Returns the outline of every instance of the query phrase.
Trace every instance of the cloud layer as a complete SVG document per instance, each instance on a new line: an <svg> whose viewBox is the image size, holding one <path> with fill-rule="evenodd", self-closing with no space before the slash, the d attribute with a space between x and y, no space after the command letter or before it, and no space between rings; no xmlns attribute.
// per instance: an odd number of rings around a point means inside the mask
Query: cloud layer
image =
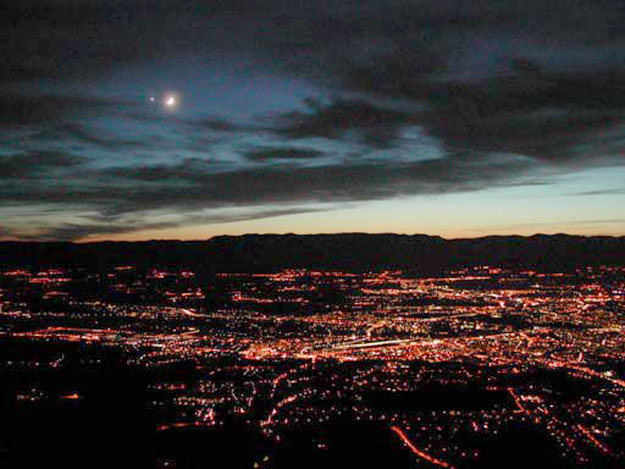
<svg viewBox="0 0 625 469"><path fill-rule="evenodd" d="M62 214L43 222L34 235L17 222L3 229L14 236L68 239L205 223L218 223L313 211L343 203L425 194L449 194L510 186L547 184L562 175L607 167L622 168L624 159L625 75L623 22L625 10L609 2L557 1L553 2L365 1L356 3L324 0L295 6L279 1L237 1L205 3L172 0L155 7L149 2L42 0L9 5L2 16L2 55L8 59L0 65L0 121L0 199L18 215L21 207L53 207ZM163 111L137 93L137 76L154 83L161 79L157 68L165 63L173 76L193 77L183 109L176 113ZM249 112L232 104L231 97L241 94L241 76L260 77L271 85L248 92ZM231 85L226 78L220 84L227 92L219 95L202 81L231 68L236 71ZM115 94L100 92L112 78L129 75Z"/></svg>

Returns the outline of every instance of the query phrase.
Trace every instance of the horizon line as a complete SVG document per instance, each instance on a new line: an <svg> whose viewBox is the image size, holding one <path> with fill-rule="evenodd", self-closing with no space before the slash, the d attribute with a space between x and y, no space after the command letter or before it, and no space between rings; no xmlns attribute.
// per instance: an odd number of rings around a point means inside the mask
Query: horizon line
<svg viewBox="0 0 625 469"><path fill-rule="evenodd" d="M293 236L303 237L316 236L347 236L351 235L372 236L395 236L436 238L447 241L477 240L491 238L519 238L528 239L536 237L555 237L594 238L603 238L618 239L625 238L625 234L620 235L598 234L575 234L563 232L551 233L553 234L537 232L530 235L514 234L499 234L495 233L477 236L457 237L446 237L439 235L420 233L375 232L353 231L330 233L326 232L306 233L297 233L293 232L281 233L262 233L226 234L217 235L207 238L186 239L174 238L153 238L141 240L105 239L92 240L36 239L28 239L12 238L0 239L0 243L67 244L77 244L133 243L168 242L190 243L197 242L209 242L221 238L241 238L253 236L261 237L266 236L282 237Z"/></svg>

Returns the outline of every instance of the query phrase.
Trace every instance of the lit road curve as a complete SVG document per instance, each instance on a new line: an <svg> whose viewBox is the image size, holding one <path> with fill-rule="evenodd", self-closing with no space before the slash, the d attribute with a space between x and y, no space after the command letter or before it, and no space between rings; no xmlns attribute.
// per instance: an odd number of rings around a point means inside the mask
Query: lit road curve
<svg viewBox="0 0 625 469"><path fill-rule="evenodd" d="M417 448L410 440L407 436L402 429L396 426L392 426L391 429L402 441L410 450L412 453L434 465L445 468L450 469L454 469L454 467L444 461L435 458Z"/></svg>

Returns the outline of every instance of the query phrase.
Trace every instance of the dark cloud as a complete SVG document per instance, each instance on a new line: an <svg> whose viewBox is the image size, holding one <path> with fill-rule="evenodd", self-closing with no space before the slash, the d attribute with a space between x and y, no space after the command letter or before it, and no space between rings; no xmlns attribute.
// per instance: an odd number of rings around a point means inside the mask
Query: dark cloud
<svg viewBox="0 0 625 469"><path fill-rule="evenodd" d="M593 190L586 191L582 191L570 194L571 195L581 196L614 195L621 195L625 194L625 188L612 188Z"/></svg>
<svg viewBox="0 0 625 469"><path fill-rule="evenodd" d="M211 174L215 176L214 172L214 165L209 161L198 158L187 158L174 164L150 165L131 167L118 167L103 171L103 175L117 179L131 179L158 183L185 182L207 174Z"/></svg>
<svg viewBox="0 0 625 469"><path fill-rule="evenodd" d="M194 130L206 130L211 132L224 133L232 133L259 130L258 126L247 124L212 116L205 116L193 118L181 117L174 115L167 115L160 113L148 112L144 109L143 111L134 111L126 113L126 117L136 120L150 123L169 124L179 125L183 127L190 127Z"/></svg>
<svg viewBox="0 0 625 469"><path fill-rule="evenodd" d="M545 162L592 166L607 157L609 164L617 163L625 154L624 138L620 132L609 136L609 131L625 124L625 72L601 72L581 74L548 74L532 68L523 70L513 75L469 82L434 83L424 84L413 90L410 99L421 99L427 105L409 104L400 108L370 103L365 99L347 101L339 99L326 105L310 101L310 113L294 112L283 117L284 122L273 130L280 135L294 139L313 137L340 139L350 136L373 148L389 148L396 144L402 130L411 126L424 129L428 135L435 138L450 152L471 154L487 152L495 154L505 153L529 156ZM597 140L601 140L602 152L579 151L580 145L597 146ZM385 87L369 89L374 96L384 96ZM611 150L606 154L605 149L611 144Z"/></svg>
<svg viewBox="0 0 625 469"><path fill-rule="evenodd" d="M150 148L154 146L151 140L128 139L119 137L99 129L95 130L91 129L84 125L76 123L65 122L61 124L47 127L46 129L30 137L30 141L57 141L61 140L70 144L84 144L93 147L109 150L121 150L137 148Z"/></svg>
<svg viewBox="0 0 625 469"><path fill-rule="evenodd" d="M411 86L412 80L405 81L403 85L392 78L397 70L402 77L415 76L448 69L463 55L478 55L474 48L488 40L515 50L576 46L603 45L620 39L625 10L613 1L555 0L548 2L537 0L515 1L409 0L397 1L365 0L356 3L337 0L320 0L313 2L286 2L282 0L237 0L206 2L184 0L148 1L104 1L23 0L19 2L6 2L2 23L3 57L7 57L0 69L4 78L55 77L70 75L81 78L91 77L111 67L144 61L157 60L183 52L207 56L245 51L269 64L287 69L291 72L318 78L329 74L349 76L357 71L359 66L369 67L379 62L379 77L387 77L388 90ZM493 50L483 50L480 55L489 55Z"/></svg>
<svg viewBox="0 0 625 469"><path fill-rule="evenodd" d="M486 188L520 183L530 167L525 160L505 159L494 160L486 156L480 158L467 159L456 157L406 163L363 161L346 165L339 164L310 167L265 166L215 173L208 162L187 159L175 165L153 165L131 168L118 168L87 172L80 179L82 184L74 184L69 188L61 184L27 187L6 186L0 189L0 196L7 201L21 202L35 200L45 200L49 203L72 204L97 212L111 222L126 216L157 210L167 210L181 214L199 210L274 204L287 204L336 203L390 198L403 195L434 194L480 190ZM261 208L249 215L250 219L265 216ZM101 181L114 180L114 184Z"/></svg>
<svg viewBox="0 0 625 469"><path fill-rule="evenodd" d="M49 240L66 240L71 241L85 238L89 236L102 236L129 233L140 230L156 230L181 227L196 224L217 224L288 215L318 211L312 208L291 207L280 209L257 209L246 213L234 214L206 214L202 215L192 214L185 214L184 218L163 222L153 222L146 218L137 217L132 220L103 217L94 217L100 219L102 223L90 223L88 216L86 221L81 223L64 223L43 229L35 236L36 239ZM8 231L3 232L0 228L0 236L12 236L16 233Z"/></svg>
<svg viewBox="0 0 625 469"><path fill-rule="evenodd" d="M0 98L0 120L5 126L24 125L42 125L57 124L65 121L65 119L77 116L84 118L90 115L97 115L98 112L116 110L123 106L131 106L137 104L127 100L115 100L98 98L87 96L62 96L21 93L4 93Z"/></svg>
<svg viewBox="0 0 625 469"><path fill-rule="evenodd" d="M215 132L221 132L230 133L257 130L254 126L247 125L217 118L206 118L186 122L190 125Z"/></svg>
<svg viewBox="0 0 625 469"><path fill-rule="evenodd" d="M396 138L402 127L411 121L411 115L397 110L377 106L362 100L346 100L340 99L327 104L310 99L306 102L311 112L292 112L282 117L283 124L274 130L278 134L288 138L297 139L314 137L333 138L344 138L352 131L358 140L373 147L383 148L389 146Z"/></svg>
<svg viewBox="0 0 625 469"><path fill-rule="evenodd" d="M573 74L537 74L530 76L511 76L467 84L446 84L430 88L429 110L423 117L422 124L429 134L438 138L452 149L515 153L557 163L576 158L584 158L588 166L593 164L593 155L586 151L582 157L572 151L579 145L592 142L595 137L624 122L625 112L624 74L602 73L581 75Z"/></svg>
<svg viewBox="0 0 625 469"><path fill-rule="evenodd" d="M0 21L0 51L6 59L0 67L0 78L7 82L26 79L93 79L120 64L128 64L138 60L154 59L172 50L172 44L183 47L183 38L190 39L185 29L172 20L185 18L187 25L192 25L192 6L183 1L168 1L158 2L113 0L109 1L94 0L82 1L44 0L40 1L3 2L4 6ZM172 35L181 39L173 40Z"/></svg>
<svg viewBox="0 0 625 469"><path fill-rule="evenodd" d="M256 161L277 160L287 160L312 159L320 157L324 155L324 152L312 149L293 147L263 147L247 151L243 154L248 159Z"/></svg>
<svg viewBox="0 0 625 469"><path fill-rule="evenodd" d="M60 152L48 151L39 151L35 152L0 156L0 179L48 177L54 174L55 170L60 170L75 167L84 162L84 158L77 156Z"/></svg>

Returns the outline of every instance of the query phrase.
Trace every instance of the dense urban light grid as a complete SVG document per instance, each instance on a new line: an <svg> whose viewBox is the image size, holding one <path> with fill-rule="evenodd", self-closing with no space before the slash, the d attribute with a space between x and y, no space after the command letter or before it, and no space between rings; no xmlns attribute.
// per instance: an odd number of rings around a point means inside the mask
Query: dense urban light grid
<svg viewBox="0 0 625 469"><path fill-rule="evenodd" d="M483 266L458 269L440 275L419 277L398 270L356 274L337 271L289 270L265 274L218 274L212 287L207 290L192 270L152 268L142 273L132 266L119 266L95 275L80 269L14 270L3 272L0 280L4 295L0 335L26 348L60 344L87 346L92 360L110 350L120 351L124 365L139 370L161 370L150 379L148 404L155 416L153 431L159 434L187 428L225 428L236 423L267 437L265 443L251 454L255 467L283 467L283 451L305 434L313 438L301 451L329 452L339 446L335 435L324 430L347 416L353 423L377 426L395 434L398 454L403 444L414 457L444 467L478 466L489 459L480 441L514 426L536 430L552 447L557 460L580 465L607 464L623 458L620 436L625 420L625 381L622 370L625 287L623 268L602 266L558 274ZM0 373L57 370L71 367L72 347L40 359L2 362ZM51 399L81 400L81 383L60 393L40 384L16 389L15 400L35 403ZM172 370L189 362L193 371L180 374Z"/></svg>

